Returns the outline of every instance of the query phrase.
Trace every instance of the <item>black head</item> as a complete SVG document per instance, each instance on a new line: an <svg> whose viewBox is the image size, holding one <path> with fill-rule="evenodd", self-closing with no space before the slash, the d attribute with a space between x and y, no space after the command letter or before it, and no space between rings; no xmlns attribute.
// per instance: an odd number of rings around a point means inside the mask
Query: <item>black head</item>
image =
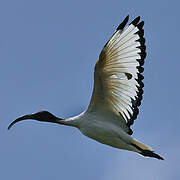
<svg viewBox="0 0 180 180"><path fill-rule="evenodd" d="M32 119L44 122L51 122L58 123L58 120L60 120L60 118L58 118L49 112L47 111L42 111L32 114L25 115L18 118L11 123L8 127L8 129L9 129L16 123L23 120Z"/></svg>

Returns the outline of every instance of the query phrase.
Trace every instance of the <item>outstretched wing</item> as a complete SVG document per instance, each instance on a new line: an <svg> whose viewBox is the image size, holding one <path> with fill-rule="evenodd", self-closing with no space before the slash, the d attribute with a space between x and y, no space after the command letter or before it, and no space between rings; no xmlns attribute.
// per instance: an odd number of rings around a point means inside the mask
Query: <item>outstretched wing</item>
<svg viewBox="0 0 180 180"><path fill-rule="evenodd" d="M140 17L138 17L131 22L125 29L129 16L127 16L122 23L118 26L117 30L106 44L102 50L99 57L95 67L94 78L94 88L92 97L91 102L89 107L100 108L106 107L117 116L120 116L120 120L125 122L126 128L123 129L128 133L132 135L132 131L130 128L134 121L137 117L139 111L138 107L141 103L143 91L143 77L141 74L143 71L142 65L143 66L146 55L145 49L146 49L144 36L144 32L143 27L144 23L142 20L139 24Z"/></svg>

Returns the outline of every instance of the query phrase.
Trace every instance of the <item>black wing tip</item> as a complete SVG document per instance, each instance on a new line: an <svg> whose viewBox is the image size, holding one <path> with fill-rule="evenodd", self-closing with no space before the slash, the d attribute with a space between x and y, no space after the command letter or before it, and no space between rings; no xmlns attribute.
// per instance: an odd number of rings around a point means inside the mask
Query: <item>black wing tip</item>
<svg viewBox="0 0 180 180"><path fill-rule="evenodd" d="M144 25L144 21L142 21L137 25L138 29L142 29Z"/></svg>
<svg viewBox="0 0 180 180"><path fill-rule="evenodd" d="M133 134L133 132L131 128L129 128L128 134L131 135Z"/></svg>
<svg viewBox="0 0 180 180"><path fill-rule="evenodd" d="M137 25L140 20L140 16L136 17L130 24L133 24L134 26L138 26Z"/></svg>
<svg viewBox="0 0 180 180"><path fill-rule="evenodd" d="M138 66L137 68L140 74L141 73L145 70L144 69L142 66Z"/></svg>
<svg viewBox="0 0 180 180"><path fill-rule="evenodd" d="M140 73L143 73L144 69L142 66L144 65L144 60L146 57L146 50L144 34L143 25L144 27L144 21L140 21L140 16L136 17L129 25L131 25L131 24L137 27L138 29L138 31L134 34L138 34L139 35L139 39L135 41L139 41L140 45L138 48L142 51L141 52L137 54L139 54L141 58L136 60L139 62L139 66L137 66L138 71L138 76L136 80L138 82L139 86L137 87L138 89L137 96L135 100L131 99L132 103L132 107L133 113L130 117L130 118L126 124L129 128L128 134L131 135L133 134L133 132L130 127L130 126L134 124L134 121L137 117L139 113L139 109L137 108L141 105L141 101L143 97L143 89L144 85L142 81L144 78L142 74ZM129 19L129 14L118 27L117 30L123 30L123 29L126 25ZM131 76L128 76L128 74L126 74L128 79L131 79Z"/></svg>
<svg viewBox="0 0 180 180"><path fill-rule="evenodd" d="M142 66L144 65L144 60L146 57L146 50L144 34L143 25L144 25L144 21L141 21L139 24L140 18L140 16L136 17L131 23L132 24L138 28L140 30L135 34L138 34L140 39L136 40L140 42L140 46L138 47L141 51L141 52L137 54L139 54L141 58L136 60L139 62L139 66L137 66L138 71L139 71L137 75L138 76L136 80L139 85L138 87L137 85L138 90L136 99L135 100L131 99L132 103L132 106L133 114L131 118L127 124L128 127L130 128L131 125L133 125L134 121L137 117L139 113L139 109L138 108L141 104L141 102L143 98L143 91L144 83L141 81L145 78L144 77L141 73L143 73L144 69Z"/></svg>
<svg viewBox="0 0 180 180"><path fill-rule="evenodd" d="M117 31L120 30L122 30L125 26L127 23L129 19L129 15L128 14L121 24L117 27Z"/></svg>
<svg viewBox="0 0 180 180"><path fill-rule="evenodd" d="M141 21L138 25L138 23L140 20L140 16L136 17L130 24L134 24L133 25L138 27L139 30L140 28L143 32L143 29L142 29L144 25L144 21ZM124 28L126 25L129 19L129 15L127 15L125 19L123 21L117 28L116 30L118 31L119 30L125 29Z"/></svg>

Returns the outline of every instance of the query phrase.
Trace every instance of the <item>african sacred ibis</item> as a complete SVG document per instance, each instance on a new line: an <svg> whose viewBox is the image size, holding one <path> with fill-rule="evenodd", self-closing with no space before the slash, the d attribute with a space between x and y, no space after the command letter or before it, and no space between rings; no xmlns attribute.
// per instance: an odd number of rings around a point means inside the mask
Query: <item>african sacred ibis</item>
<svg viewBox="0 0 180 180"><path fill-rule="evenodd" d="M97 62L95 66L94 77L94 85L93 94L88 109L84 112L77 116L65 119L59 118L46 111L41 111L34 114L29 114L18 118L9 125L8 130L17 122L28 119L32 119L45 122L49 122L71 126L77 127L83 134L104 144L117 148L136 152L144 156L152 157L163 160L163 158L157 154L154 153L151 148L138 141L131 136L133 132L130 128L139 113L138 108L141 103L143 91L143 76L142 76L144 60L146 55L145 49L146 50L143 27L144 23L142 20L140 23L140 16L133 20L130 24L126 26L129 18L128 15L118 27L116 31L105 45L100 54Z"/></svg>

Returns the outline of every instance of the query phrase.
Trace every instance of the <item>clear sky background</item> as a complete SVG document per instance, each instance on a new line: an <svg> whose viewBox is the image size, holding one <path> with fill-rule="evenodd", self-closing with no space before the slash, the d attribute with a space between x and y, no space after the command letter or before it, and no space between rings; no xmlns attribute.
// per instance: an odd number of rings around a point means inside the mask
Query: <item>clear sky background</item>
<svg viewBox="0 0 180 180"><path fill-rule="evenodd" d="M125 1L117 0L104 1L66 0L0 0L0 80L1 86L0 107L1 111L0 124L0 179L7 180L68 180L72 179L79 180L119 180L123 179L154 180L179 180L180 176L179 166L180 158L180 133L179 129L180 121L180 103L179 99L180 87L180 60L179 56L180 50L180 20L179 1L165 0L158 1L130 0ZM89 103L93 86L93 69L99 54L103 46L128 13L131 20L140 15L145 22L145 34L147 49L147 55L144 74L145 92L139 115L133 127L134 132L133 136L150 146L166 160L164 161L142 157L135 153L117 149L101 144L82 135L77 129L54 124L31 121L22 122L13 127L10 131L6 131L8 124L21 115L32 113L42 110L47 110L62 118L76 115L86 109Z"/></svg>

